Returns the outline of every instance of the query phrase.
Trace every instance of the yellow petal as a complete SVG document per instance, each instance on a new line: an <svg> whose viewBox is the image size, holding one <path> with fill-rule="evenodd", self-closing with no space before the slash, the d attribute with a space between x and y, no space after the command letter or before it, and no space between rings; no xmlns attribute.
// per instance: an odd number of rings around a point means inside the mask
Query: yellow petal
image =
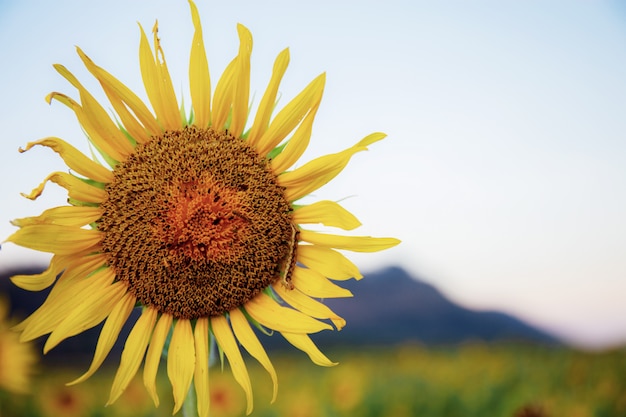
<svg viewBox="0 0 626 417"><path fill-rule="evenodd" d="M167 373L173 389L174 403L175 401L173 414L176 414L182 406L190 387L195 367L195 354L194 339L191 326L190 321L186 319L178 319L175 324L167 355Z"/></svg>
<svg viewBox="0 0 626 417"><path fill-rule="evenodd" d="M46 101L50 104L54 100L58 101L70 108L75 114L80 124L84 130L90 142L104 157L108 164L112 167L116 166L119 161L125 160L126 156L119 151L113 144L107 141L93 124L89 116L80 104L66 95L56 92L52 92L46 96Z"/></svg>
<svg viewBox="0 0 626 417"><path fill-rule="evenodd" d="M69 255L63 255L64 260L59 262L58 270L64 270L52 288L43 304L30 316L14 327L16 331L24 332L27 327L31 326L36 322L38 326L48 321L50 327L41 332L31 337L31 339L47 333L51 332L69 310L68 302L75 301L74 293L75 285L78 281L83 280L94 272L102 267L106 261L104 255L100 254L91 255L85 254L71 254ZM56 322L50 320L57 308L65 309L65 311ZM62 258L58 255L54 255L53 260L57 257ZM89 285L87 281L80 285ZM111 275L111 282L113 279L113 275ZM21 338L25 336L23 332Z"/></svg>
<svg viewBox="0 0 626 417"><path fill-rule="evenodd" d="M320 223L327 226L338 227L347 230L351 230L361 225L361 224L355 216L336 202L324 200L312 204L300 207L293 212L293 222L300 224L305 224Z"/></svg>
<svg viewBox="0 0 626 417"><path fill-rule="evenodd" d="M301 240L317 245L358 252L375 252L388 249L400 243L399 239L391 238L380 238L365 236L345 236L320 233L311 231L301 230L299 236Z"/></svg>
<svg viewBox="0 0 626 417"><path fill-rule="evenodd" d="M332 327L326 323L321 322L290 308L282 307L275 301L271 299L268 295L261 293L245 304L245 309L248 314L262 325L271 329L281 332L310 333L315 333L325 329L332 329Z"/></svg>
<svg viewBox="0 0 626 417"><path fill-rule="evenodd" d="M209 390L209 358L210 352L209 343L209 319L205 317L197 319L194 331L194 336L196 359L194 374L194 382L196 393L198 417L209 417L209 412L210 399Z"/></svg>
<svg viewBox="0 0 626 417"><path fill-rule="evenodd" d="M341 287L333 283L317 271L307 268L303 268L296 266L292 275L292 282L294 286L308 296L319 298L338 298L351 297L352 293L348 290Z"/></svg>
<svg viewBox="0 0 626 417"><path fill-rule="evenodd" d="M37 224L22 227L12 235L8 237L6 241L12 242L18 245L43 252L48 252L60 255L68 255L83 251L90 248L96 248L103 236L103 233L95 230L89 230L73 227L47 224L41 225Z"/></svg>
<svg viewBox="0 0 626 417"><path fill-rule="evenodd" d="M282 335L293 345L307 354L313 363L322 366L333 366L338 364L331 361L323 354L306 334L302 334L281 332Z"/></svg>
<svg viewBox="0 0 626 417"><path fill-rule="evenodd" d="M279 175L295 164L305 151L308 146L312 132L312 127L318 107L315 105L307 115L294 134L288 141L285 147L270 163L271 168L275 175Z"/></svg>
<svg viewBox="0 0 626 417"><path fill-rule="evenodd" d="M153 38L158 78L160 82L160 92L164 107L166 111L166 118L167 122L165 125L166 129L180 129L182 125L181 114L178 106L175 92L167 66L164 53L161 47L160 40L158 37L158 22L156 22L152 29L153 33Z"/></svg>
<svg viewBox="0 0 626 417"><path fill-rule="evenodd" d="M159 407L159 400L156 387L156 377L163 352L163 348L167 337L171 328L173 319L171 315L163 313L157 323L151 338L148 348L145 361L143 375L143 382L156 407Z"/></svg>
<svg viewBox="0 0 626 417"><path fill-rule="evenodd" d="M95 291L86 295L58 325L54 329L47 340L44 346L44 354L56 346L62 341L69 337L79 334L95 326L104 320L123 296L127 289L127 283L117 282L100 291Z"/></svg>
<svg viewBox="0 0 626 417"><path fill-rule="evenodd" d="M245 393L247 401L247 405L246 414L248 415L252 412L253 406L252 389L247 369L227 320L224 316L218 316L216 317L211 317L211 328L218 344L224 352L228 360L234 377L243 389Z"/></svg>
<svg viewBox="0 0 626 417"><path fill-rule="evenodd" d="M56 63L53 67L76 88L79 92L83 114L92 130L109 146L114 149L114 154L108 154L118 160L124 160L129 155L133 152L133 146L122 132L117 127L108 115L107 112L98 102L66 68ZM120 159L116 155L122 157Z"/></svg>
<svg viewBox="0 0 626 417"><path fill-rule="evenodd" d="M42 335L52 332L62 321L66 319L73 309L77 308L83 299L94 293L102 295L107 291L115 276L112 270L105 268L97 271L88 277L75 280L65 286L64 291L57 291L54 295L51 293L43 304L28 318L23 323L23 330L20 336L20 341L26 341L34 339Z"/></svg>
<svg viewBox="0 0 626 417"><path fill-rule="evenodd" d="M228 65L222 74L216 86L215 93L213 98L212 117L212 126L218 130L224 129L229 114L231 110L234 91L238 66L238 59L236 56Z"/></svg>
<svg viewBox="0 0 626 417"><path fill-rule="evenodd" d="M64 261L65 269L59 277L49 293L43 304L32 314L22 322L15 326L15 330L23 332L21 337L25 338L25 334L26 330L29 326L40 325L47 323L48 328L42 328L41 332L30 337L31 339L47 333L51 332L62 319L70 310L70 306L75 304L78 300L75 296L76 289L81 290L83 285L90 285L90 281L86 279L92 277L95 272L103 267L106 260L102 254L81 254L73 255L65 255L67 262ZM104 286L109 285L113 280L115 274L111 273L110 277L106 278L106 282L102 284ZM63 312L56 313L60 308ZM51 318L57 316L56 321ZM86 281L80 284L79 281Z"/></svg>
<svg viewBox="0 0 626 417"><path fill-rule="evenodd" d="M131 293L126 293L116 304L113 308L104 325L101 331L97 344L92 362L87 372L78 378L65 385L73 385L84 381L94 374L101 365L112 348L135 305L136 299Z"/></svg>
<svg viewBox="0 0 626 417"><path fill-rule="evenodd" d="M341 253L328 247L313 245L309 245L299 244L297 250L297 257L299 262L329 278L336 280L344 280L352 278L361 279L362 277L357 266Z"/></svg>
<svg viewBox="0 0 626 417"><path fill-rule="evenodd" d="M20 288L30 291L40 291L52 285L58 276L66 266L71 258L72 257L55 255L51 259L49 267L43 272L39 274L27 275L17 275L10 277L11 281Z"/></svg>
<svg viewBox="0 0 626 417"><path fill-rule="evenodd" d="M149 117L152 118L155 126L152 128L157 129L154 134L151 134L137 119L115 92L110 89L106 84L102 84L102 87L118 117L121 124L125 130L125 134L129 135L137 143L144 144L150 141L152 137L161 131L156 120L150 113Z"/></svg>
<svg viewBox="0 0 626 417"><path fill-rule="evenodd" d="M251 328L245 316L238 308L229 312L232 327L235 335L240 344L264 367L271 377L273 384L273 390L272 403L276 400L278 385L276 372L266 352Z"/></svg>
<svg viewBox="0 0 626 417"><path fill-rule="evenodd" d="M104 189L95 187L76 177L70 174L62 172L55 172L48 175L40 185L32 190L31 193L27 194L22 193L21 195L29 199L34 200L41 195L48 181L54 182L68 191L68 196L72 199L79 201L91 203L100 203L106 199L107 195L106 191Z"/></svg>
<svg viewBox="0 0 626 417"><path fill-rule="evenodd" d="M66 289L74 285L79 281L88 279L99 270L104 268L108 260L107 255L100 253L74 253L76 254L66 255L68 258L68 263L63 272L51 290L44 304L53 302L58 296L71 291L66 291ZM108 270L112 277L115 275L113 270ZM89 248L87 251L90 252Z"/></svg>
<svg viewBox="0 0 626 417"><path fill-rule="evenodd" d="M272 112L276 103L276 99L280 83L286 71L290 58L288 49L284 49L277 57L274 64L271 78L267 88L260 102L254 121L247 139L249 144L254 147L256 146L260 137L264 134L268 127Z"/></svg>
<svg viewBox="0 0 626 417"><path fill-rule="evenodd" d="M326 184L342 171L356 152L367 150L368 145L383 139L386 135L382 133L374 133L366 137L352 147L338 153L326 155L315 159L292 171L284 173L278 177L279 184L287 188L285 193L288 201L294 201L304 196Z"/></svg>
<svg viewBox="0 0 626 417"><path fill-rule="evenodd" d="M84 176L99 182L106 183L112 182L114 178L112 172L86 156L71 145L59 138L53 137L48 137L37 141L27 143L24 149L20 148L19 151L21 153L25 152L38 145L48 147L60 155L69 168Z"/></svg>
<svg viewBox="0 0 626 417"><path fill-rule="evenodd" d="M234 89L232 120L229 130L233 136L240 137L244 129L248 114L250 81L250 58L252 50L252 36L249 30L244 26L238 23L237 28L240 41L239 51L237 61L238 68L237 73L235 91Z"/></svg>
<svg viewBox="0 0 626 417"><path fill-rule="evenodd" d="M336 314L327 306L307 296L296 289L290 290L287 289L280 283L273 285L274 289L279 296L292 307L309 316L321 319L330 319L339 331L345 326L345 320Z"/></svg>
<svg viewBox="0 0 626 417"><path fill-rule="evenodd" d="M30 217L12 220L11 223L16 226L23 227L28 225L45 224L51 224L67 226L83 226L96 221L102 216L102 211L99 207L81 206L61 206L45 210L41 215L34 217Z"/></svg>
<svg viewBox="0 0 626 417"><path fill-rule="evenodd" d="M201 21L199 15L196 5L191 1L189 1L192 17L193 24L195 29L192 43L189 67L190 90L195 119L194 124L201 128L205 128L209 126L211 115L210 103L211 97L211 87L208 63L203 40Z"/></svg>
<svg viewBox="0 0 626 417"><path fill-rule="evenodd" d="M106 405L109 405L116 401L126 388L136 373L144 356L157 316L157 310L149 307L145 309L131 330L125 344L121 357L120 364L115 376L112 386L109 399Z"/></svg>
<svg viewBox="0 0 626 417"><path fill-rule="evenodd" d="M98 79L104 91L124 125L133 138L138 142L143 143L147 142L151 136L155 136L161 133L161 129L156 119L141 99L122 83L105 70L93 63L94 62L77 47L77 51L81 59L92 75ZM141 126L135 119L135 116L141 122ZM128 110L130 109L134 115L134 117Z"/></svg>
<svg viewBox="0 0 626 417"><path fill-rule="evenodd" d="M165 130L173 130L180 129L182 126L176 97L166 64L164 55L157 35L158 27L156 23L153 28L155 54L153 55L147 38L143 29L140 24L141 35L140 46L140 68L145 89L151 104L155 111L158 122L162 125Z"/></svg>
<svg viewBox="0 0 626 417"><path fill-rule="evenodd" d="M325 73L317 77L299 94L278 113L271 123L269 127L259 140L257 148L257 152L261 155L265 155L281 142L297 126L310 111L318 106L321 100L325 83Z"/></svg>

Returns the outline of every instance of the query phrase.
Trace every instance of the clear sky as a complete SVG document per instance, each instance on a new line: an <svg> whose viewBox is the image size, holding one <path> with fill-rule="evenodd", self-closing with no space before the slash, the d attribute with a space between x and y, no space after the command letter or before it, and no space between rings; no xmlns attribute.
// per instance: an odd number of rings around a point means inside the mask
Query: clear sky
<svg viewBox="0 0 626 417"><path fill-rule="evenodd" d="M359 234L399 237L403 245L384 253L353 256L364 271L398 263L466 307L507 311L581 345L595 348L626 342L626 9L618 1L382 1L322 0L314 2L233 0L228 2L198 0L214 80L237 52L236 22L248 25L254 36L252 89L258 100L265 88L275 56L288 45L292 61L281 89L284 104L318 74L327 71L325 96L314 127L313 140L303 160L346 148L370 132L385 131L390 137L357 156L337 180L315 193L315 198L339 199L364 222ZM86 140L71 112L58 102L48 107L43 97L52 90L78 97L72 88L50 65L62 62L99 97L103 96L75 54L75 44L143 97L138 62L139 21L148 32L158 17L162 42L175 85L188 103L187 68L192 28L186 0L110 0L106 2L4 0L0 2L0 177L0 236L6 237L14 230L9 219L37 214L47 207L64 204L65 194L51 184L36 203L19 197L19 192L29 192L52 170L65 170L63 163L51 150L38 148L19 156L17 147L46 136L60 136L87 152ZM22 261L47 259L7 243L0 253L0 267Z"/></svg>

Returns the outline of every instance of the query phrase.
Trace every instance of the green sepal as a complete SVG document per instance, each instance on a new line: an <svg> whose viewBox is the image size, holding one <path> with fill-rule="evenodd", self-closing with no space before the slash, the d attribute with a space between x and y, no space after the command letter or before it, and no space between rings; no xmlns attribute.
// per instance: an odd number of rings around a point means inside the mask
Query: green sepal
<svg viewBox="0 0 626 417"><path fill-rule="evenodd" d="M73 174L71 174L71 175L80 180L96 188L103 189L105 189L106 185L107 184L92 179L79 177Z"/></svg>
<svg viewBox="0 0 626 417"><path fill-rule="evenodd" d="M268 336L272 336L274 332L273 330L267 329L263 326L257 321L248 314L243 307L240 310L248 321L251 324L261 332L266 335Z"/></svg>
<svg viewBox="0 0 626 417"><path fill-rule="evenodd" d="M183 127L186 127L191 124L190 120L186 117L185 105L184 100L184 95L183 97L181 93L181 104L179 110L179 112Z"/></svg>
<svg viewBox="0 0 626 417"><path fill-rule="evenodd" d="M165 360L166 362L168 354L174 327L174 323L173 321L171 325L165 340L161 354L161 359ZM160 317L161 316L157 317L157 322Z"/></svg>
<svg viewBox="0 0 626 417"><path fill-rule="evenodd" d="M232 108L231 108L228 115L224 125L223 127L227 132L230 128L232 121L232 113L233 115Z"/></svg>
<svg viewBox="0 0 626 417"><path fill-rule="evenodd" d="M189 117L187 120L187 126L193 125L195 121L195 113L193 109L194 108L192 108L189 113Z"/></svg>
<svg viewBox="0 0 626 417"><path fill-rule="evenodd" d="M217 348L219 354L221 371L223 372L224 368L224 354L223 350L217 341L213 333L211 324L209 319L209 338L213 341L214 341Z"/></svg>
<svg viewBox="0 0 626 417"><path fill-rule="evenodd" d="M268 159L273 159L282 152L286 145L287 145L288 141L285 141L285 142L276 147L269 152L267 156Z"/></svg>
<svg viewBox="0 0 626 417"><path fill-rule="evenodd" d="M67 202L71 205L79 207L99 207L100 205L99 203L91 202L85 202L81 201L71 198L68 197Z"/></svg>
<svg viewBox="0 0 626 417"><path fill-rule="evenodd" d="M113 169L120 163L112 158L102 151L96 146L85 132L84 132L87 137L91 155L92 159L99 164L103 165L99 159L94 151L95 148L101 156L109 166L109 167Z"/></svg>
<svg viewBox="0 0 626 417"><path fill-rule="evenodd" d="M134 148L137 144L137 142L130 134L125 128L121 122L118 119L114 113L113 116L118 128L126 137Z"/></svg>

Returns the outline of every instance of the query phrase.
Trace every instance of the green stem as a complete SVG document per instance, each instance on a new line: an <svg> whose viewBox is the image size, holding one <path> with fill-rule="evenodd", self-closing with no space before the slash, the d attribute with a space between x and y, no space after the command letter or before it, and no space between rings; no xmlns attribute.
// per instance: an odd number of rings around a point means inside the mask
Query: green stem
<svg viewBox="0 0 626 417"><path fill-rule="evenodd" d="M183 417L198 417L197 405L197 401L194 384L192 382L186 398L183 403L182 407L182 411Z"/></svg>

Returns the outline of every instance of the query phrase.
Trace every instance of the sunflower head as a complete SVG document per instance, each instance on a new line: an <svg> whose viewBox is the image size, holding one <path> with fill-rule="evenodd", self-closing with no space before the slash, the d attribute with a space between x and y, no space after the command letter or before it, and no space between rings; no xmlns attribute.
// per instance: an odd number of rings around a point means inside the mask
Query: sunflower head
<svg viewBox="0 0 626 417"><path fill-rule="evenodd" d="M236 26L241 46L213 88L205 51L199 15L194 2L190 2L194 32L189 65L189 87L192 106L191 116L180 110L155 25L152 46L144 30L140 29L140 70L149 104L145 104L127 86L91 60L81 49L76 50L85 66L99 82L115 114L114 119L69 70L59 64L54 67L77 91L80 101L53 91L47 100L61 102L73 112L99 158L90 159L61 138L49 137L28 144L22 152L39 145L53 149L66 163L72 172L55 172L25 197L36 199L50 181L68 190L68 206L51 208L38 216L14 220L19 229L6 240L29 248L54 254L49 267L43 274L12 277L14 284L35 292L54 285L46 302L19 326L23 341L49 334L44 353L68 337L104 322L92 364L86 373L71 383L86 379L95 372L107 356L135 305L143 311L127 338L108 403L113 402L123 393L143 362L143 381L156 406L159 402L155 380L163 350L167 352L167 372L173 388L174 412L179 410L193 380L200 416L207 416L210 402L208 379L210 349L214 344L229 362L236 381L245 389L249 414L252 409L251 385L240 345L270 373L276 397L277 381L275 370L253 329L278 333L320 365L334 365L311 341L309 334L346 324L319 299L351 296L350 292L332 282L361 277L358 269L341 251L375 252L397 245L398 239L323 233L308 229L306 225L319 224L351 231L361 223L338 203L326 200L304 205L298 200L330 181L345 168L352 156L386 136L375 132L343 151L315 159L292 169L307 148L324 87L325 73L317 77L279 111L274 111L280 84L289 60L288 49L279 54L254 118L249 118L251 34L243 25Z"/></svg>

